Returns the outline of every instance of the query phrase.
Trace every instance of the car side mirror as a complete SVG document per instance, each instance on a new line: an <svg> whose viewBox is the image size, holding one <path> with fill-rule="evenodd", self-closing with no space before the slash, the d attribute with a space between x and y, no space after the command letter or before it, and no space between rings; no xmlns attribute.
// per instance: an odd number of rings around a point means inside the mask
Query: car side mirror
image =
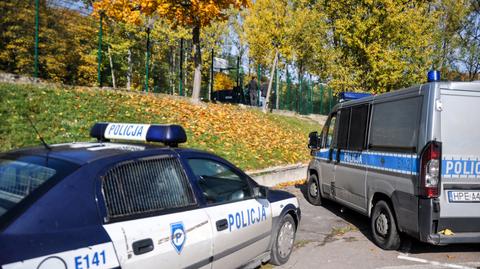
<svg viewBox="0 0 480 269"><path fill-rule="evenodd" d="M268 188L264 186L256 186L254 187L253 188L253 193L255 198L267 198Z"/></svg>
<svg viewBox="0 0 480 269"><path fill-rule="evenodd" d="M316 131L309 133L309 139L308 148L311 150L318 150L320 147L320 142L318 134L318 132Z"/></svg>

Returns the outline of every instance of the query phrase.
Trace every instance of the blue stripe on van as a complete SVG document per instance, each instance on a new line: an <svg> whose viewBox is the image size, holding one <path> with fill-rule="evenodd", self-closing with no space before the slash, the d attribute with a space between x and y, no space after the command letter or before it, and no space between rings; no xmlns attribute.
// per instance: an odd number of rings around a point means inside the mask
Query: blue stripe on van
<svg viewBox="0 0 480 269"><path fill-rule="evenodd" d="M340 163L344 163L355 166L370 168L405 174L416 175L418 174L418 161L419 159L417 155L388 153L384 152L367 152L340 150ZM329 150L327 149L323 149L316 153L316 158L326 160L328 160ZM332 159L335 160L337 152L335 150L332 155Z"/></svg>

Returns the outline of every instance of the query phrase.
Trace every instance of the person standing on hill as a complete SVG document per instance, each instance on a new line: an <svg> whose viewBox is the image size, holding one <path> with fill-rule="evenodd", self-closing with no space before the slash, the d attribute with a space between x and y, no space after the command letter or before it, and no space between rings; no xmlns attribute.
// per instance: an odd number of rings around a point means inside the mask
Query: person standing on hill
<svg viewBox="0 0 480 269"><path fill-rule="evenodd" d="M255 76L254 75L248 85L249 92L250 98L250 105L253 106L258 106L258 84Z"/></svg>

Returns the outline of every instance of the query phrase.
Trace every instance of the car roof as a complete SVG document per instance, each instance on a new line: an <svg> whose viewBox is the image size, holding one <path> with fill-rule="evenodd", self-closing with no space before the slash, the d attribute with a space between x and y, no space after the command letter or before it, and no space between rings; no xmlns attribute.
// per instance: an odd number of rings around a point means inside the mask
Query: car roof
<svg viewBox="0 0 480 269"><path fill-rule="evenodd" d="M186 148L177 148L169 147L157 144L134 143L100 142L75 142L73 143L69 143L49 145L51 149L49 150L41 146L37 147L25 148L11 151L0 155L0 158L2 155L27 156L40 156L59 159L71 162L79 165L83 165L91 162L116 156L125 155L134 152L150 152L158 154L166 154L174 152L180 154L190 152L209 154L209 153L197 150Z"/></svg>

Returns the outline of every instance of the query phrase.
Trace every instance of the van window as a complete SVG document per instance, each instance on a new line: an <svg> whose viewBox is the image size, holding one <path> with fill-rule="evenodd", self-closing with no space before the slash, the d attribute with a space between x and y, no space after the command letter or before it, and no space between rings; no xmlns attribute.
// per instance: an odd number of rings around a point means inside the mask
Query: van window
<svg viewBox="0 0 480 269"><path fill-rule="evenodd" d="M373 107L373 113L370 136L369 146L374 149L397 149L398 151L415 152L418 140L419 124L421 113L422 96L383 103L375 104Z"/></svg>
<svg viewBox="0 0 480 269"><path fill-rule="evenodd" d="M347 108L346 109L342 109L340 115L338 133L337 143L337 147L340 149L344 149L348 148L348 138L349 130L351 109Z"/></svg>
<svg viewBox="0 0 480 269"><path fill-rule="evenodd" d="M329 125L324 127L326 127L326 129L324 131L324 135L322 148L330 148L332 144L334 138L334 134L336 122L336 114L332 114L331 119L330 117Z"/></svg>
<svg viewBox="0 0 480 269"><path fill-rule="evenodd" d="M349 133L349 139L348 148L351 150L360 150L364 149L365 139L368 123L368 105L361 105L359 106L352 107L351 114L351 121Z"/></svg>

